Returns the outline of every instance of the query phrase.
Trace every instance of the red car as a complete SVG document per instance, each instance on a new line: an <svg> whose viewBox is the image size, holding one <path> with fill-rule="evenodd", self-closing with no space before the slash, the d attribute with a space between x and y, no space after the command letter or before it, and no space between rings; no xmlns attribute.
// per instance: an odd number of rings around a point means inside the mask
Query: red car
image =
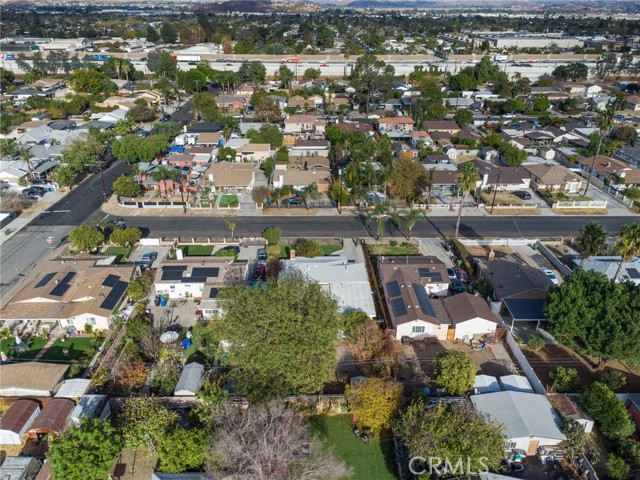
<svg viewBox="0 0 640 480"><path fill-rule="evenodd" d="M255 266L254 275L254 279L260 279L264 280L266 277L266 266L263 264L258 264Z"/></svg>
<svg viewBox="0 0 640 480"><path fill-rule="evenodd" d="M457 277L463 284L468 284L472 281L471 280L469 273L463 268L458 267L454 269L454 270Z"/></svg>
<svg viewBox="0 0 640 480"><path fill-rule="evenodd" d="M330 65L327 63L321 63L320 66L323 67L327 67Z"/></svg>

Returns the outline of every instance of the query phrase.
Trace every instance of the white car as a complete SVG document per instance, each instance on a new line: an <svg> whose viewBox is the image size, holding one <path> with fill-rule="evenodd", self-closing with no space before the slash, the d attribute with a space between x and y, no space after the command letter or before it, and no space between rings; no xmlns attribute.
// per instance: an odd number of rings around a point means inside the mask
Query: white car
<svg viewBox="0 0 640 480"><path fill-rule="evenodd" d="M542 268L542 271L554 285L559 285L559 281L557 277L554 272L548 269Z"/></svg>

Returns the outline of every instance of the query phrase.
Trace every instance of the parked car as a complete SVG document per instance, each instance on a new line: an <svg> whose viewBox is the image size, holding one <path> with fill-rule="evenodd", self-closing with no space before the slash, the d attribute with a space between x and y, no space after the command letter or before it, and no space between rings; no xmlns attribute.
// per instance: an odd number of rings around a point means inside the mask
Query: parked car
<svg viewBox="0 0 640 480"><path fill-rule="evenodd" d="M529 200L532 198L530 193L526 191L518 190L519 191L514 191L513 194L514 195L519 198L523 200Z"/></svg>
<svg viewBox="0 0 640 480"><path fill-rule="evenodd" d="M21 194L26 197L38 197L35 199L40 199L45 193L46 192L44 188L40 187L31 187L22 191Z"/></svg>
<svg viewBox="0 0 640 480"><path fill-rule="evenodd" d="M256 280L260 279L264 280L266 277L266 266L263 264L258 263L255 267L254 272L254 279Z"/></svg>
<svg viewBox="0 0 640 480"><path fill-rule="evenodd" d="M472 281L469 274L465 269L460 267L456 267L454 270L457 278L464 284L468 284Z"/></svg>
<svg viewBox="0 0 640 480"><path fill-rule="evenodd" d="M297 197L291 197L283 200L281 203L284 206L302 206L305 204L304 199Z"/></svg>
<svg viewBox="0 0 640 480"><path fill-rule="evenodd" d="M545 268L541 268L542 271L552 283L554 285L559 285L559 281L557 277L553 271Z"/></svg>
<svg viewBox="0 0 640 480"><path fill-rule="evenodd" d="M514 473L520 473L524 472L525 469L522 463L514 462L510 463L510 464L511 471Z"/></svg>
<svg viewBox="0 0 640 480"><path fill-rule="evenodd" d="M37 186L48 185L52 184L52 181L47 179L36 179L31 181L32 185Z"/></svg>
<svg viewBox="0 0 640 480"><path fill-rule="evenodd" d="M450 279L457 279L457 277L454 268L450 267L447 267L447 272Z"/></svg>
<svg viewBox="0 0 640 480"><path fill-rule="evenodd" d="M259 248L257 252L257 257L258 263L261 263L266 264L267 260L267 253L265 248Z"/></svg>
<svg viewBox="0 0 640 480"><path fill-rule="evenodd" d="M453 295L463 293L467 290L466 289L464 285L460 280L456 278L452 278L450 283L449 286L449 292Z"/></svg>
<svg viewBox="0 0 640 480"><path fill-rule="evenodd" d="M150 268L153 263L157 257L157 252L149 252L143 255L141 261L138 263L144 268Z"/></svg>

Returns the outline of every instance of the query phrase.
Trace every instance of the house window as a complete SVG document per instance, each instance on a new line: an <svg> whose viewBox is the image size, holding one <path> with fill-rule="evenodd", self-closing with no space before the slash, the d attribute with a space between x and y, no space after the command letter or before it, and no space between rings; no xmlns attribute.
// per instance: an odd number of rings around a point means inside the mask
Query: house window
<svg viewBox="0 0 640 480"><path fill-rule="evenodd" d="M87 323L92 325L96 325L96 318L94 317L90 317L87 322Z"/></svg>
<svg viewBox="0 0 640 480"><path fill-rule="evenodd" d="M175 291L175 285L170 285L170 289L172 292Z"/></svg>
<svg viewBox="0 0 640 480"><path fill-rule="evenodd" d="M66 323L69 327L69 325L74 325L74 320L72 319L68 319L66 322Z"/></svg>
<svg viewBox="0 0 640 480"><path fill-rule="evenodd" d="M509 449L511 450L516 449L517 445L517 443L515 442L510 442L509 445Z"/></svg>
<svg viewBox="0 0 640 480"><path fill-rule="evenodd" d="M415 334L420 334L425 333L425 326L412 326L412 333Z"/></svg>

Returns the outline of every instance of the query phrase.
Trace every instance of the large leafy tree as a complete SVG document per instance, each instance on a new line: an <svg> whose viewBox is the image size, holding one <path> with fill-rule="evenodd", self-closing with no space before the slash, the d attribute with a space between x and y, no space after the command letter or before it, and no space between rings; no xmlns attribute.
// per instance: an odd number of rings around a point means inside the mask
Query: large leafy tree
<svg viewBox="0 0 640 480"><path fill-rule="evenodd" d="M240 66L238 71L241 81L246 82L254 82L258 84L264 83L266 76L266 68L262 62L258 61L252 61L244 60Z"/></svg>
<svg viewBox="0 0 640 480"><path fill-rule="evenodd" d="M581 267L586 260L592 256L600 254L606 247L606 242L607 236L606 231L602 225L595 221L592 221L584 226L580 231L577 241L582 254L580 264Z"/></svg>
<svg viewBox="0 0 640 480"><path fill-rule="evenodd" d="M121 176L113 182L113 189L114 193L118 196L127 197L136 197L141 194L141 189L140 185L133 177L127 176Z"/></svg>
<svg viewBox="0 0 640 480"><path fill-rule="evenodd" d="M266 288L239 286L224 288L219 297L225 313L220 323L220 336L230 344L225 363L231 367L231 376L240 391L259 401L282 395L320 392L325 381L332 377L335 367L335 344L340 323L336 301L316 283L308 281L300 274L288 274Z"/></svg>
<svg viewBox="0 0 640 480"><path fill-rule="evenodd" d="M114 460L121 450L124 443L122 438L108 421L100 419L87 419L78 427L72 427L63 434L60 440L50 443L46 456L51 464L53 474L55 478L69 480L81 480L107 478L111 470Z"/></svg>
<svg viewBox="0 0 640 480"><path fill-rule="evenodd" d="M601 433L606 437L612 440L625 438L631 435L635 430L635 426L624 403L616 397L615 393L607 386L600 382L594 382L580 395L579 400L580 404L589 414L595 420L599 423Z"/></svg>
<svg viewBox="0 0 640 480"><path fill-rule="evenodd" d="M408 200L419 197L425 185L425 178L426 174L423 167L420 162L413 158L407 153L403 153L395 160L389 181L390 185L389 192L392 197Z"/></svg>
<svg viewBox="0 0 640 480"><path fill-rule="evenodd" d="M176 425L178 418L177 414L167 409L159 398L155 397L130 397L124 402L122 412L118 419L119 429L125 441L127 448L138 448L147 446L147 434L155 445Z"/></svg>
<svg viewBox="0 0 640 480"><path fill-rule="evenodd" d="M387 64L382 60L371 54L364 54L358 58L354 65L351 75L351 84L357 91L360 96L365 98L367 113L372 99L391 90L393 79L394 81L395 70L393 66Z"/></svg>
<svg viewBox="0 0 640 480"><path fill-rule="evenodd" d="M392 419L393 419L402 405L403 397L403 385L393 380L388 380L377 378L370 378L365 381L363 381L354 386L347 386L345 393L352 411L358 423L364 427L368 427L374 432L378 432L384 429L390 428Z"/></svg>
<svg viewBox="0 0 640 480"><path fill-rule="evenodd" d="M562 423L562 430L566 437L566 440L561 443L562 448L571 462L575 462L580 455L584 453L587 437L584 427L581 423L571 419L565 419Z"/></svg>
<svg viewBox="0 0 640 480"><path fill-rule="evenodd" d="M96 227L84 224L72 229L69 233L69 239L74 245L74 246L80 250L89 250L89 251L97 249L104 241L104 234Z"/></svg>
<svg viewBox="0 0 640 480"><path fill-rule="evenodd" d="M607 359L635 361L640 360L640 297L638 287L628 282L616 283L598 272L577 269L564 284L550 291L545 306L545 312L548 322L549 330L558 341L575 349L581 353L600 357L602 366Z"/></svg>
<svg viewBox="0 0 640 480"><path fill-rule="evenodd" d="M487 468L497 470L504 455L505 445L502 426L480 417L476 410L468 403L450 404L441 403L435 407L426 410L423 399L416 399L402 412L393 429L394 433L408 448L410 457L415 457L449 459L454 464L461 458L465 467L468 458L470 472L483 471ZM431 473L437 474L435 470Z"/></svg>
<svg viewBox="0 0 640 480"><path fill-rule="evenodd" d="M460 199L456 224L455 237L457 238L458 236L464 201L466 197L474 188L479 177L479 173L476 167L471 162L467 162L459 169L459 173L456 185Z"/></svg>
<svg viewBox="0 0 640 480"><path fill-rule="evenodd" d="M456 396L468 394L472 389L478 367L472 359L462 352L455 351L451 350L439 355L435 360L434 371L434 380L439 387L444 388L452 395Z"/></svg>
<svg viewBox="0 0 640 480"><path fill-rule="evenodd" d="M203 464L205 460L205 455L210 443L211 438L208 431L199 429L187 429L180 427L176 427L165 435L161 437L157 448L159 463L158 470L162 472L173 473L180 473L192 470L198 470Z"/></svg>
<svg viewBox="0 0 640 480"><path fill-rule="evenodd" d="M131 246L138 242L142 237L142 233L140 229L135 227L126 227L128 228L114 230L111 234L110 237L111 242L123 246Z"/></svg>

